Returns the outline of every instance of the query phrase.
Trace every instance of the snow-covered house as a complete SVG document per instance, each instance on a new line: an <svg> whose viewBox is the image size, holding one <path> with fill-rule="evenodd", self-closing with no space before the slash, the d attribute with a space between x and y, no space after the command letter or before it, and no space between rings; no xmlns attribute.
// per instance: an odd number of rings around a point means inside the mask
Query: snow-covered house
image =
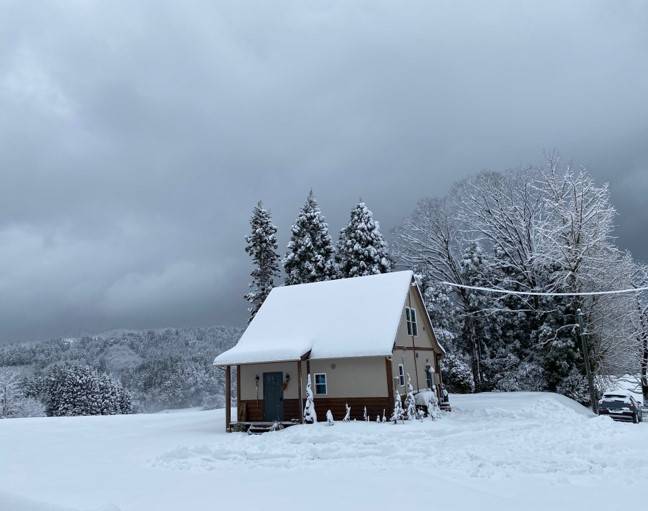
<svg viewBox="0 0 648 511"><path fill-rule="evenodd" d="M214 364L226 369L226 429L231 430L229 386L232 365L236 367L238 423L302 421L307 374L311 374L316 413L323 418L329 408L336 419L344 417L347 403L354 418L362 418L365 406L370 416L391 412L395 391L404 396L409 375L416 390L431 388L440 391L441 377L439 362L445 351L437 341L419 289L410 270L383 274L274 288L236 345L216 358Z"/></svg>

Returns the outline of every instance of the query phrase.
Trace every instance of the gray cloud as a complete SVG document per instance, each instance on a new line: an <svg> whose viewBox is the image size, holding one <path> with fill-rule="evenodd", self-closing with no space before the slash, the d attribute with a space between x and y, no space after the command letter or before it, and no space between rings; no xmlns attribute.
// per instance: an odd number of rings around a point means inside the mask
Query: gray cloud
<svg viewBox="0 0 648 511"><path fill-rule="evenodd" d="M306 4L299 2L235 2L113 2L101 5L85 2L4 2L0 19L0 236L0 341L78 334L112 328L243 322L245 315L244 293L248 268L242 241L251 207L260 198L271 208L285 245L288 228L310 187L314 189L334 232L342 225L352 204L362 195L386 231L399 222L420 196L444 194L454 180L485 168L502 169L540 162L544 150L558 149L565 157L586 165L603 181L609 181L617 207L620 243L648 260L646 196L648 192L648 6L643 2L414 2L407 5L385 2Z"/></svg>

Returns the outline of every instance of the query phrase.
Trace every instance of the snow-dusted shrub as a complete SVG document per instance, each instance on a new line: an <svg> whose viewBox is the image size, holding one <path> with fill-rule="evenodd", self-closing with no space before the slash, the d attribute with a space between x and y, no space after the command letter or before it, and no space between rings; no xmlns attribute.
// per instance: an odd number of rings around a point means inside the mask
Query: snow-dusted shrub
<svg viewBox="0 0 648 511"><path fill-rule="evenodd" d="M470 393L474 391L475 387L471 369L462 356L452 353L448 353L441 361L441 365L443 381L449 392L458 393Z"/></svg>
<svg viewBox="0 0 648 511"><path fill-rule="evenodd" d="M314 400L311 382L311 376L309 373L307 376L306 397L306 401L303 414L304 420L305 423L310 424L317 423L317 416L314 404Z"/></svg>
<svg viewBox="0 0 648 511"><path fill-rule="evenodd" d="M333 415L330 409L328 411L327 409L326 415L327 425L332 426L333 426L335 422L334 419Z"/></svg>
<svg viewBox="0 0 648 511"><path fill-rule="evenodd" d="M363 415L363 419L364 421L368 421L369 419L367 412L366 405L364 408Z"/></svg>
<svg viewBox="0 0 648 511"><path fill-rule="evenodd" d="M440 409L437 397L435 392L433 390L428 397L426 408L427 408L427 414L430 419L435 420L440 416Z"/></svg>
<svg viewBox="0 0 648 511"><path fill-rule="evenodd" d="M350 419L351 407L347 404L349 403L345 403L345 414L343 420L343 422L347 422L351 420Z"/></svg>
<svg viewBox="0 0 648 511"><path fill-rule="evenodd" d="M417 413L415 400L413 387L411 383L411 379L409 374L407 375L408 381L407 385L406 406L406 411L408 420L413 420L417 417Z"/></svg>
<svg viewBox="0 0 648 511"><path fill-rule="evenodd" d="M495 389L501 391L541 391L544 387L544 370L538 365L531 362L522 362L517 365L516 369L506 373L496 384Z"/></svg>
<svg viewBox="0 0 648 511"><path fill-rule="evenodd" d="M586 405L590 404L589 389L587 379L575 368L573 368L569 375L565 378L557 388L556 391L582 404Z"/></svg>

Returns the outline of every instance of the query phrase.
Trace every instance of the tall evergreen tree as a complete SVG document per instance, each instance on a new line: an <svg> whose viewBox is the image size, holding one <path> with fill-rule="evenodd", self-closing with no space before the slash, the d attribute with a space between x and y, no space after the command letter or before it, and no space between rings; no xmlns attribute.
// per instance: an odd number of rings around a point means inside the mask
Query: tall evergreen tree
<svg viewBox="0 0 648 511"><path fill-rule="evenodd" d="M287 247L287 251L283 264L286 275L285 284L290 285L334 279L336 275L334 256L334 249L327 225L312 191L311 191L294 224L291 229L291 238Z"/></svg>
<svg viewBox="0 0 648 511"><path fill-rule="evenodd" d="M349 224L341 230L337 250L337 259L339 275L342 278L362 276L389 272L391 268L391 263L385 242L379 228L378 222L374 220L373 215L362 200L352 209Z"/></svg>
<svg viewBox="0 0 648 511"><path fill-rule="evenodd" d="M250 255L253 261L254 268L251 274L252 280L249 286L250 290L244 297L250 304L248 310L250 314L249 320L251 321L274 286L274 278L278 272L277 237L276 239L277 228L273 225L269 211L265 209L260 201L255 207L250 221L251 229L250 235L246 237L246 253Z"/></svg>
<svg viewBox="0 0 648 511"><path fill-rule="evenodd" d="M483 311L488 306L484 294L469 292L464 303L464 310L465 316L461 334L464 350L469 354L471 362L474 382L477 391L484 391L485 377L483 364L485 356L485 345L489 344L490 333ZM460 264L462 281L469 285L480 286L488 284L484 280L487 264L479 244L475 242L470 242L463 252Z"/></svg>

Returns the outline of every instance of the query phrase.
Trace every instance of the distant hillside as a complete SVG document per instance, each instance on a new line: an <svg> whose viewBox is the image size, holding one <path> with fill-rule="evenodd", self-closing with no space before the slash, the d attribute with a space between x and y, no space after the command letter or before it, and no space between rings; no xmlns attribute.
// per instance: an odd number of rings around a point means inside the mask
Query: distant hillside
<svg viewBox="0 0 648 511"><path fill-rule="evenodd" d="M223 374L212 366L213 357L235 344L242 332L242 328L222 326L200 328L169 328L154 330L117 330L97 335L77 338L59 338L37 343L23 343L0 346L0 366L11 366L19 368L26 378L37 378L54 364L75 363L86 365L110 374L130 391L138 411L153 411L165 408L175 408L193 406L217 406L223 404Z"/></svg>

